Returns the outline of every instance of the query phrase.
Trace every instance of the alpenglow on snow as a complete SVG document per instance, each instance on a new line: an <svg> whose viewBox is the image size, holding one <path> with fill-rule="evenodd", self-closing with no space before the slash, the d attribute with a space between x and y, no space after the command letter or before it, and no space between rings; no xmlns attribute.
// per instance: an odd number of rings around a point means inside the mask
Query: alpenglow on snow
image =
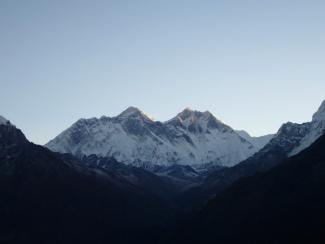
<svg viewBox="0 0 325 244"><path fill-rule="evenodd" d="M191 165L213 164L225 166L232 166L247 158L256 152L269 141L264 138L258 143L253 143L253 138L249 140L240 135L230 127L217 119L208 111L204 112L194 111L190 109L186 109L170 120L166 122L155 121L147 115L135 107L130 107L116 117L106 117L86 119L81 119L48 143L45 146L56 152L69 153L79 156L95 154L99 156L110 157L114 157L120 162L142 166L149 165L170 165L174 164Z"/></svg>

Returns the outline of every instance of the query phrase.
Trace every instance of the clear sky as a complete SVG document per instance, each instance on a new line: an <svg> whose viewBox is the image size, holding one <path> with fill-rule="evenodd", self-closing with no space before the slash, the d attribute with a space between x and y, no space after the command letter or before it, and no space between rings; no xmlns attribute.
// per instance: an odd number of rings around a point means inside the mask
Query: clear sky
<svg viewBox="0 0 325 244"><path fill-rule="evenodd" d="M325 96L325 1L266 0L245 1L241 0L183 0L118 0L114 1L80 0L20 0L0 0L0 113L23 130L29 139L40 144L47 142L78 119L104 115L114 116L131 105L138 107L158 120L164 121L174 116L186 107L204 111L209 110L218 118L236 129L245 129L254 136L275 132L284 121L298 122L309 121Z"/></svg>

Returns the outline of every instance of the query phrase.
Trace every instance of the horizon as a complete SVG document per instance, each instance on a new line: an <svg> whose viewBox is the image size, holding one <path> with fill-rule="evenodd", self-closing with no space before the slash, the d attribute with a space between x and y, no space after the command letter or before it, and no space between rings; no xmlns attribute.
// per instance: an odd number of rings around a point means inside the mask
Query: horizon
<svg viewBox="0 0 325 244"><path fill-rule="evenodd" d="M111 118L117 117L130 108L134 108L137 109L145 115L155 122L160 122L164 123L174 118L180 113L188 109L195 112L202 112L202 113L206 112L210 112L215 118L219 120L223 123L231 127L233 130L238 131L244 131L253 137L258 137L272 134L276 134L278 130L281 126L282 125L288 122L298 123L296 121L286 121L281 124L277 130L266 134L256 135L252 134L248 131L244 129L240 128L235 128L231 125L226 123L221 119L216 116L215 115L215 114L208 110L201 111L199 110L194 109L190 107L186 107L182 110L180 111L172 117L165 120L160 120L152 116L144 111L140 108L133 106L129 106L123 110L119 113L114 115L104 115L96 117L83 117L78 119L90 119L94 118L99 119L104 116ZM72 123L66 128L65 128L52 138L49 138L47 141L40 143L35 142L29 139L27 135L25 133L23 128L18 127L25 135L31 142L41 145L44 145L53 139L61 133L77 122L77 120ZM313 114L317 112L317 111L320 107L325 101L325 98L320 104L316 110L314 111L310 117L310 120L303 121L299 123L308 122L312 120L312 118ZM7 120L11 123L16 126L16 124L10 120L10 118L5 117L0 114L0 118Z"/></svg>
<svg viewBox="0 0 325 244"><path fill-rule="evenodd" d="M106 116L115 116L129 106L134 106L160 121L166 121L187 107L200 111L210 111L215 117L237 130L246 130L252 137L275 133L287 121L299 123L309 121L324 99L325 83L324 57L325 53L325 17L323 13L325 2L317 1L274 1L270 2L256 1L245 2L241 1L142 1L44 1L40 0L14 1L0 2L0 28L2 35L0 42L0 66L2 70L0 74L1 95L0 100L0 114L22 129L28 139L37 144L45 144L79 119Z"/></svg>

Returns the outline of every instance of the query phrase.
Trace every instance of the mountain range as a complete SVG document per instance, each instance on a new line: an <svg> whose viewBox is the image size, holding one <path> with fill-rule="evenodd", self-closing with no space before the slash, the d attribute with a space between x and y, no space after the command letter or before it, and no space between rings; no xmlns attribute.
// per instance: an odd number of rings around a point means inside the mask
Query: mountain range
<svg viewBox="0 0 325 244"><path fill-rule="evenodd" d="M36 145L28 141L22 132L8 120L0 116L0 194L3 199L0 203L0 243L167 243L288 243L323 243L325 239L321 228L325 214L323 187L325 180L324 168L325 100L309 122L301 124L288 122L282 125L276 134L255 138L244 131L235 130L214 117L211 113L194 111L186 109L171 120L164 122L155 121L137 108L131 107L117 116L88 119L81 119L44 146Z"/></svg>
<svg viewBox="0 0 325 244"><path fill-rule="evenodd" d="M79 120L69 128L45 145L50 150L63 153L70 153L76 156L96 154L97 156L108 157L113 157L126 164L141 165L146 165L149 167L153 165L171 165L176 164L196 166L200 166L203 164L213 164L221 166L232 166L238 163L252 155L260 149L271 139L272 135L260 137L250 137L246 132L237 132L229 126L223 123L215 117L209 111L204 112L194 111L187 108L175 117L163 123L152 119L137 108L130 107L116 117L105 117Z"/></svg>
<svg viewBox="0 0 325 244"><path fill-rule="evenodd" d="M211 199L204 209L189 216L175 224L174 230L163 243L250 243L276 243L280 244L295 243L324 243L325 239L324 231L325 217L325 136L324 134L309 147L298 154L283 161L277 166L266 172L257 174L237 181L226 190L221 192Z"/></svg>
<svg viewBox="0 0 325 244"><path fill-rule="evenodd" d="M192 188L182 197L184 202L191 201L194 205L201 204L217 193L227 188L237 180L241 178L251 176L257 173L266 171L276 166L285 159L298 153L307 148L321 136L325 133L325 102L324 100L317 111L313 116L311 122L300 124L289 122L282 125L278 131L268 143L259 151L250 157L244 160L235 166L218 170L210 170L200 185Z"/></svg>

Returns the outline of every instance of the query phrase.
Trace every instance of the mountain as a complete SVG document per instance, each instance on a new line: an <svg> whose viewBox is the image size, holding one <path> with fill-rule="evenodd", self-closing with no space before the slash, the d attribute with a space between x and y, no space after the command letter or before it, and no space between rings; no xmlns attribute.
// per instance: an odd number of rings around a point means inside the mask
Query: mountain
<svg viewBox="0 0 325 244"><path fill-rule="evenodd" d="M285 158L292 156L300 152L304 149L308 147L314 142L321 136L325 133L325 100L321 105L316 113L315 112L312 118L312 121L300 124L289 122L282 125L278 131L268 143L258 152L251 157L237 165L237 169L242 167L247 168L251 168L257 171L264 171L269 169L276 165Z"/></svg>
<svg viewBox="0 0 325 244"><path fill-rule="evenodd" d="M174 118L163 123L155 121L137 108L131 107L116 117L105 117L80 120L47 144L47 148L30 143L21 131L0 115L0 224L0 243L192 243L316 243L317 238L323 242L322 229L325 217L323 189L325 185L324 149L325 137L325 103L324 101L310 122L300 124L288 122L282 126L275 135L255 138L243 131L235 131L217 119L209 112L202 112L185 109ZM199 213L190 214L193 209L202 209Z"/></svg>
<svg viewBox="0 0 325 244"><path fill-rule="evenodd" d="M197 171L190 166L188 165L179 165L175 164L167 167L163 166L159 167L159 166L155 168L152 172L156 175L161 179L173 186L178 194L182 192L187 190L187 189L201 184L204 176L202 173Z"/></svg>
<svg viewBox="0 0 325 244"><path fill-rule="evenodd" d="M186 109L180 113L174 118L164 123L155 121L137 108L131 107L115 117L106 117L87 119L81 119L48 143L45 146L54 152L69 153L80 157L95 154L102 157L114 157L120 162L148 167L155 165L171 165L175 164L195 166L205 164L212 164L226 166L232 166L254 154L260 147L240 136L234 130L217 119L209 112L202 112Z"/></svg>
<svg viewBox="0 0 325 244"><path fill-rule="evenodd" d="M325 100L324 100L316 113L312 116L312 121L306 124L305 126L307 126L309 131L306 134L301 140L299 143L299 145L289 152L289 155L294 155L298 153L304 149L308 147L318 138L325 132Z"/></svg>
<svg viewBox="0 0 325 244"><path fill-rule="evenodd" d="M79 160L73 156L69 154L62 154L61 158L74 164L81 164L88 167L92 169L100 170L113 177L120 179L141 189L153 195L158 197L162 200L166 201L172 205L171 198L181 190L181 186L175 185L171 180L167 180L163 177L161 177L155 172L158 172L158 169L151 169L151 171L144 169L141 167L137 167L130 165L126 165L117 161L115 158L99 157L96 155L85 156ZM161 167L160 170L164 169L168 171L169 167Z"/></svg>
<svg viewBox="0 0 325 244"><path fill-rule="evenodd" d="M296 155L287 159L269 171L236 181L232 186L212 199L204 209L182 223L178 223L174 234L167 243L284 243L324 243L325 239L323 228L325 224L325 142L325 134L308 148Z"/></svg>
<svg viewBox="0 0 325 244"><path fill-rule="evenodd" d="M253 144L256 148L261 149L272 139L274 135L272 134L270 134L262 136L257 137L253 137L247 132L243 130L236 130L237 135L238 134L246 140Z"/></svg>
<svg viewBox="0 0 325 244"><path fill-rule="evenodd" d="M191 202L195 206L201 206L207 199L230 186L235 181L243 177L251 176L259 172L264 172L279 164L285 159L299 152L307 147L325 133L324 101L318 110L314 115L311 122L300 124L290 122L283 124L276 134L272 138L262 149L247 159L232 167L209 171L207 176L203 180L201 184L193 187L186 192L182 198L183 202Z"/></svg>
<svg viewBox="0 0 325 244"><path fill-rule="evenodd" d="M90 158L80 161L72 156L55 153L41 146L32 144L25 138L24 134L7 120L1 119L0 130L0 194L1 198L0 205L0 243L101 243L105 242L120 243L136 242L150 236L151 230L171 213L168 205L148 188L141 187L141 185L158 184L162 192L165 192L157 176L139 169L135 172L130 170L134 175L138 175L144 182L137 184L123 175L122 169L116 170L105 170L90 164L100 162L101 159ZM111 162L112 166L117 162Z"/></svg>
<svg viewBox="0 0 325 244"><path fill-rule="evenodd" d="M0 117L0 125L5 125L11 122L8 121L8 120L1 116Z"/></svg>

